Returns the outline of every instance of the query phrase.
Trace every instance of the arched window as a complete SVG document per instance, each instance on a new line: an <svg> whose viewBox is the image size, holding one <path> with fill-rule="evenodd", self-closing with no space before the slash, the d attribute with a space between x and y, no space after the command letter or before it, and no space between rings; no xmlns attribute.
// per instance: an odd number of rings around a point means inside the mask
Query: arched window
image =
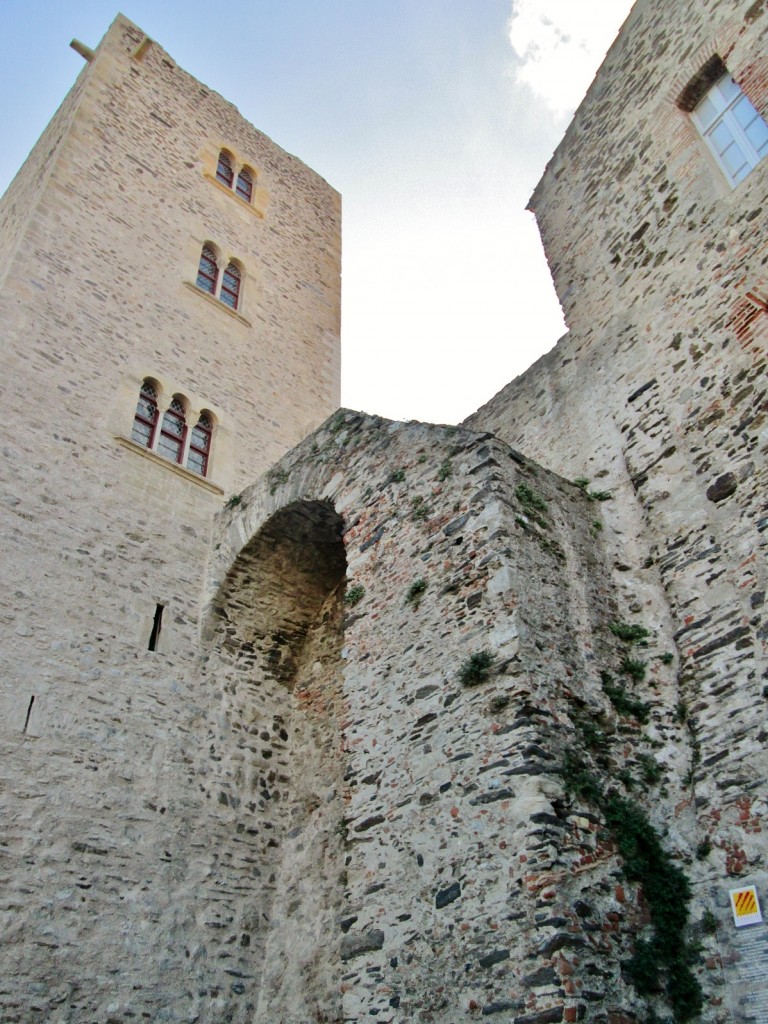
<svg viewBox="0 0 768 1024"><path fill-rule="evenodd" d="M208 461L210 452L213 423L210 416L203 412L191 433L190 443L187 461L187 468L203 477L207 474Z"/></svg>
<svg viewBox="0 0 768 1024"><path fill-rule="evenodd" d="M174 396L170 406L164 414L160 430L160 436L157 447L157 453L175 462L181 463L186 432L185 408L179 396Z"/></svg>
<svg viewBox="0 0 768 1024"><path fill-rule="evenodd" d="M228 188L232 188L234 178L234 174L230 155L223 149L219 155L216 173L216 179Z"/></svg>
<svg viewBox="0 0 768 1024"><path fill-rule="evenodd" d="M147 378L142 384L132 427L131 440L148 448L152 447L157 421L157 387Z"/></svg>
<svg viewBox="0 0 768 1024"><path fill-rule="evenodd" d="M253 181L252 174L247 169L243 168L238 175L236 183L236 194L245 201L250 204L252 198L253 188Z"/></svg>
<svg viewBox="0 0 768 1024"><path fill-rule="evenodd" d="M209 246L204 244L199 263L196 283L198 288L210 294L215 295L218 275L218 266L215 251Z"/></svg>
<svg viewBox="0 0 768 1024"><path fill-rule="evenodd" d="M241 273L238 267L234 263L230 263L224 272L221 287L220 300L232 309L237 311L241 284Z"/></svg>

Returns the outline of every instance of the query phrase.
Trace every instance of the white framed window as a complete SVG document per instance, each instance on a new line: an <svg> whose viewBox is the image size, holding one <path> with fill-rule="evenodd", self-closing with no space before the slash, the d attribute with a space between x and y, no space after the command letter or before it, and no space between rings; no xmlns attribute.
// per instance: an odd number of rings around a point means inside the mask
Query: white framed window
<svg viewBox="0 0 768 1024"><path fill-rule="evenodd" d="M729 74L725 74L712 85L690 114L692 119L730 185L735 188L768 152L768 125Z"/></svg>

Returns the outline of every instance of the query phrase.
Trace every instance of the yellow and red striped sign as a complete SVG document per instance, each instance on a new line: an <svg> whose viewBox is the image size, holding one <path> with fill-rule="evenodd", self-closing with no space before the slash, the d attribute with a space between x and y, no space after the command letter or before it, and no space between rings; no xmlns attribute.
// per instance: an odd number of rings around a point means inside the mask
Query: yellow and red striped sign
<svg viewBox="0 0 768 1024"><path fill-rule="evenodd" d="M739 927L762 922L762 916L755 886L747 886L730 891L729 893L735 926Z"/></svg>

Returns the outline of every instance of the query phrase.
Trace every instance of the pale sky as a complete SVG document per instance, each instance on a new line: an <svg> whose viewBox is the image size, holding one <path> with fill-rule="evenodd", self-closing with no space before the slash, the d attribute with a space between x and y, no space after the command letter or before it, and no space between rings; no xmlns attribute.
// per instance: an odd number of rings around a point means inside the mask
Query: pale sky
<svg viewBox="0 0 768 1024"><path fill-rule="evenodd" d="M631 5L631 0L285 0L230 0L224 5L201 0L124 0L122 11L162 45L182 67L233 102L254 125L322 174L343 196L342 404L399 419L457 423L555 344L564 327L527 200ZM0 138L0 192L6 186L83 66L68 44L73 36L94 47L118 11L108 0L2 0L3 32L0 42Z"/></svg>

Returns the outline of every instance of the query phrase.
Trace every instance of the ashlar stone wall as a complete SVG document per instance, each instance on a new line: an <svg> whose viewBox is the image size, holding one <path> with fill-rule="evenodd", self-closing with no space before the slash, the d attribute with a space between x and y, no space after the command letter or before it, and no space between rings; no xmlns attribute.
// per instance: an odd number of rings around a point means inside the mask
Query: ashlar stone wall
<svg viewBox="0 0 768 1024"><path fill-rule="evenodd" d="M0 463L0 547L5 585L0 601L0 800L3 804L0 1017L3 1021L224 1020L242 1003L240 1020L252 1016L236 987L219 925L232 899L245 942L261 896L249 843L216 816L202 787L217 726L217 697L200 682L199 614L214 515L231 491L240 489L338 406L340 197L323 179L247 123L232 106L184 71L136 26L119 15L0 204L2 246L0 383L6 426ZM189 420L206 408L215 420L210 473L205 479L129 441L139 386L148 375L159 382L165 407L176 392L190 401ZM193 285L203 241L212 241L244 267L243 302L236 315ZM224 145L256 172L252 208L212 180L209 169ZM163 628L149 651L158 610Z"/></svg>

